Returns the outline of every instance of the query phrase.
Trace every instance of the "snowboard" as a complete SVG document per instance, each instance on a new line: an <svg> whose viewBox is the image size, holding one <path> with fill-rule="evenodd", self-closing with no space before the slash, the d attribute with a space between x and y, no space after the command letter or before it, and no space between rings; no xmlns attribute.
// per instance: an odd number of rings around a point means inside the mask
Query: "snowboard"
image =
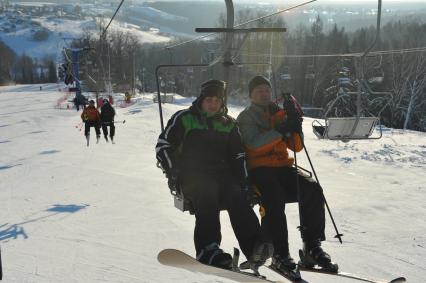
<svg viewBox="0 0 426 283"><path fill-rule="evenodd" d="M286 283L281 281L272 281L267 279L263 277L262 278L256 275L249 272L227 270L207 265L201 263L191 256L179 250L173 249L164 249L158 254L157 258L160 263L164 265L184 269L193 272L197 272L216 276L236 281L242 283L264 283L268 282L277 283Z"/></svg>

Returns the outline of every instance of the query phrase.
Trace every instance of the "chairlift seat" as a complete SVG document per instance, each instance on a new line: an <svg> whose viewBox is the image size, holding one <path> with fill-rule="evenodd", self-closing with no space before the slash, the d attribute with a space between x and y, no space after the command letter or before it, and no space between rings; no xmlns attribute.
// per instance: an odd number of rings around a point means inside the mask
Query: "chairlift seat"
<svg viewBox="0 0 426 283"><path fill-rule="evenodd" d="M314 134L320 139L341 140L346 142L350 140L373 139L379 139L382 135L382 131L380 126L380 133L378 137L372 137L372 134L376 126L380 124L380 119L377 117L346 117L342 118L329 118L325 119L325 125L321 124L318 120L314 120L312 124Z"/></svg>
<svg viewBox="0 0 426 283"><path fill-rule="evenodd" d="M161 102L164 103L173 103L174 101L174 94L162 94L161 97ZM154 103L158 103L158 95L153 97L153 101Z"/></svg>

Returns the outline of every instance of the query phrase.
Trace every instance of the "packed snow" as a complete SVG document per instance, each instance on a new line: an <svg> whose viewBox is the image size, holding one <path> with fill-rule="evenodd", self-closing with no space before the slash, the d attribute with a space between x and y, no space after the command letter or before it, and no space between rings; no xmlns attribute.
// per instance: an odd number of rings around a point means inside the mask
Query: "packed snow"
<svg viewBox="0 0 426 283"><path fill-rule="evenodd" d="M92 131L90 147L86 146L78 112L67 102L73 98L58 89L63 86L52 84L45 85L19 85L0 88L0 241L3 264L4 282L233 282L221 278L163 266L156 259L158 252L165 248L177 248L194 255L193 234L194 217L175 208L164 175L156 166L154 145L160 132L159 108L153 101L151 94L139 95L129 107L117 107L117 121L127 120L125 124L117 124L116 144L106 143L103 139L97 145ZM410 282L426 282L426 134L412 131L385 129L381 140L343 142L318 140L310 130L311 118L304 118L306 145L340 232L344 234L342 246L334 237L335 233L327 215L326 240L323 246L339 264L341 270L386 279L404 275ZM288 204L287 211L291 252L296 259L301 242L298 230L297 204ZM223 250L230 251L237 243L226 213L222 213ZM166 121L176 111L190 105L192 99L176 96L175 103L162 105ZM306 282L357 282L325 275L302 273ZM272 279L288 282L264 267L260 272ZM310 169L303 152L297 157L302 167ZM230 106L230 114L236 118L243 106Z"/></svg>

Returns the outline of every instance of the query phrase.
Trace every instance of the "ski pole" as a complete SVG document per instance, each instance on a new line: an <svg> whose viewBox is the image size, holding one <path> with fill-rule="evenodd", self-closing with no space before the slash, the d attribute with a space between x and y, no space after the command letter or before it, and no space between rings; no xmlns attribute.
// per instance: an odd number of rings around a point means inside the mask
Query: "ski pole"
<svg viewBox="0 0 426 283"><path fill-rule="evenodd" d="M300 188L299 179L298 168L296 151L295 146L295 140L293 135L291 134L292 136L291 141L292 139L293 150L294 162L296 170L296 183L297 193L298 205L300 224L299 229L302 235L304 234L302 233L305 228L303 225L302 214L300 203L301 199Z"/></svg>
<svg viewBox="0 0 426 283"><path fill-rule="evenodd" d="M123 123L123 124L127 121L125 120L121 121L113 121L113 123Z"/></svg>
<svg viewBox="0 0 426 283"><path fill-rule="evenodd" d="M311 167L313 173L315 177L316 181L320 186L323 198L325 204L329 215L332 221L332 223L336 232L335 238L338 238L340 243L342 244L343 243L341 237L344 235L340 233L339 233L338 229L335 223L334 218L332 214L326 199L324 193L324 192L320 184L316 173L312 163L308 152L303 139L301 139L302 145L307 157Z"/></svg>
<svg viewBox="0 0 426 283"><path fill-rule="evenodd" d="M2 268L1 253L1 246L0 249L0 280L2 280L3 275Z"/></svg>

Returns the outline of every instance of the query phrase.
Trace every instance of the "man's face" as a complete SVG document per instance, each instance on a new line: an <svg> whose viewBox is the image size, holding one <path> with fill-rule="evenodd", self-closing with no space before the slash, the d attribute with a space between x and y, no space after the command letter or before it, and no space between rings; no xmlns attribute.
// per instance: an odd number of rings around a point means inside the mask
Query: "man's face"
<svg viewBox="0 0 426 283"><path fill-rule="evenodd" d="M222 105L222 101L219 97L215 96L209 96L207 97L206 97L202 100L201 107L203 111L208 113L211 114L217 113L220 109Z"/></svg>
<svg viewBox="0 0 426 283"><path fill-rule="evenodd" d="M271 88L267 85L266 84L262 84L262 85L257 86L252 90L251 95L251 101L255 104L262 106L267 106L271 102L272 92Z"/></svg>

